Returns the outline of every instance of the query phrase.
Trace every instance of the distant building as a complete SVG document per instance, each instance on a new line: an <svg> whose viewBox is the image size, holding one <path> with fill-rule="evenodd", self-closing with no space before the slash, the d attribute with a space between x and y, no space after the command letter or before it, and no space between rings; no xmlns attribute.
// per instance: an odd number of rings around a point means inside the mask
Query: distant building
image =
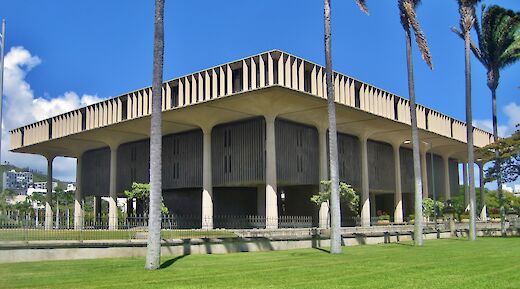
<svg viewBox="0 0 520 289"><path fill-rule="evenodd" d="M19 195L25 195L29 187L33 182L33 174L30 172L16 172L15 170L11 170L3 173L3 190L7 189L11 190L15 192Z"/></svg>
<svg viewBox="0 0 520 289"><path fill-rule="evenodd" d="M65 191L66 192L74 192L76 190L76 186L75 183L68 183L66 188Z"/></svg>
<svg viewBox="0 0 520 289"><path fill-rule="evenodd" d="M514 194L516 197L520 197L520 184L515 184L514 187Z"/></svg>
<svg viewBox="0 0 520 289"><path fill-rule="evenodd" d="M47 182L35 182L30 186L36 190L44 190L42 191L46 192L47 186ZM52 188L54 192L58 185L58 183L57 182L53 182L52 184Z"/></svg>

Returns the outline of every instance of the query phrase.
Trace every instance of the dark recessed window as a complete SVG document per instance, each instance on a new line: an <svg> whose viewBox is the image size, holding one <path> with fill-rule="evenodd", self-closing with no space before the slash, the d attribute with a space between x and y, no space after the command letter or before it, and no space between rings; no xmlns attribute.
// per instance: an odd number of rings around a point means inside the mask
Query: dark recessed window
<svg viewBox="0 0 520 289"><path fill-rule="evenodd" d="M243 69L241 68L236 69L232 70L232 76L233 88L232 86L233 93L239 92L243 90Z"/></svg>

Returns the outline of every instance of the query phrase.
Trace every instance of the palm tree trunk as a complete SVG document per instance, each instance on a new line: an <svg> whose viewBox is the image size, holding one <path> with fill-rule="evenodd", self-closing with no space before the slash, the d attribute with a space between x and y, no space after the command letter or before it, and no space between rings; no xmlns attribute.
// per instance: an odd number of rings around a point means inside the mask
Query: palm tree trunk
<svg viewBox="0 0 520 289"><path fill-rule="evenodd" d="M494 166L495 164L495 171L497 175L497 187L499 198L500 211L501 225L501 235L506 237L505 221L505 217L504 198L502 189L501 168L501 163L499 157L499 150L495 150L495 156L496 160ZM498 133L498 126L496 104L496 86L491 88L492 96L492 112L493 130L494 142L498 141L499 138Z"/></svg>
<svg viewBox="0 0 520 289"><path fill-rule="evenodd" d="M155 7L154 49L153 56L153 73L152 96L151 130L150 137L150 199L148 233L147 254L145 268L149 270L154 270L160 268L160 261L161 241L160 237L161 229L161 211L162 189L161 175L162 165L161 161L162 143L162 110L161 106L162 102L163 61L164 47L164 27L163 23L164 13L164 0L155 0Z"/></svg>
<svg viewBox="0 0 520 289"><path fill-rule="evenodd" d="M470 43L470 33L469 29L465 29L464 33L465 45L465 83L466 91L465 95L466 103L466 115L467 137L468 174L469 194L470 203L469 201L470 210L469 239L472 240L476 240L476 197L474 175L474 153L473 136L472 113L471 86L471 76Z"/></svg>
<svg viewBox="0 0 520 289"><path fill-rule="evenodd" d="M409 29L405 29L406 45L406 51L408 78L408 82L410 105L412 136L413 159L415 194L415 209L414 232L414 242L416 246L423 246L423 212L422 203L423 201L421 170L419 148L419 134L417 125L416 104L414 81L411 39L411 34Z"/></svg>
<svg viewBox="0 0 520 289"><path fill-rule="evenodd" d="M325 46L326 68L327 99L328 103L329 140L330 175L331 181L330 211L331 215L331 254L338 254L342 252L341 247L341 238L340 229L341 223L340 212L338 159L336 123L335 98L334 92L331 47L331 17L330 0L324 0L324 28L325 32L324 37Z"/></svg>

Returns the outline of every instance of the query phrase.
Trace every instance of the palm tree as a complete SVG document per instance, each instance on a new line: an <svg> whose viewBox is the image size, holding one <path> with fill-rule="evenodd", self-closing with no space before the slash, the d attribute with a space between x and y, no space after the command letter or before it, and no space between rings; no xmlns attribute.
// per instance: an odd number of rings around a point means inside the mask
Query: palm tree
<svg viewBox="0 0 520 289"><path fill-rule="evenodd" d="M468 172L470 217L469 236L469 240L476 240L476 196L474 178L474 149L472 115L471 82L471 66L470 53L472 40L471 39L471 28L475 26L476 18L475 7L480 0L457 0L459 8L461 33L465 43L465 87L466 115L467 137L467 152ZM477 28L477 33L479 32Z"/></svg>
<svg viewBox="0 0 520 289"><path fill-rule="evenodd" d="M423 211L422 204L423 200L421 172L419 149L419 134L417 124L416 103L413 68L411 30L413 30L415 38L423 59L431 70L432 68L432 60L426 39L417 19L416 14L416 7L420 4L420 0L399 0L398 3L401 23L405 32L408 79L408 84L410 105L412 136L413 160L415 192L415 211L414 234L414 241L416 246L423 246Z"/></svg>
<svg viewBox="0 0 520 289"><path fill-rule="evenodd" d="M338 157L336 122L335 97L333 83L332 55L331 50L331 15L330 0L324 0L324 39L325 47L326 69L327 98L328 102L329 141L330 174L331 184L331 194L330 199L331 213L331 254L338 254L342 252L341 247L341 234L340 230L341 224L341 214L340 209L339 186ZM364 0L355 0L362 11L367 12L367 9Z"/></svg>
<svg viewBox="0 0 520 289"><path fill-rule="evenodd" d="M161 106L162 102L163 61L164 49L164 0L155 0L155 7L154 43L153 60L152 106L151 121L150 144L150 201L147 250L145 269L152 270L157 270L160 266L160 259L161 241L160 237L161 229L161 213L162 189L161 175L162 165L161 161L162 143L162 110Z"/></svg>
<svg viewBox="0 0 520 289"><path fill-rule="evenodd" d="M494 142L498 141L498 127L496 107L496 91L499 83L500 71L520 59L520 37L517 36L520 29L520 13L509 10L496 5L492 5L487 9L483 6L480 27L478 21L475 21L475 28L477 32L478 42L478 48L473 44L471 48L477 58L487 70L487 85L491 91L492 101L492 114ZM501 165L498 156L499 151L496 151L495 171L498 173L497 182L500 202L501 228L502 234L505 235L505 214L503 200L501 170L499 169ZM455 31L460 35L462 33Z"/></svg>

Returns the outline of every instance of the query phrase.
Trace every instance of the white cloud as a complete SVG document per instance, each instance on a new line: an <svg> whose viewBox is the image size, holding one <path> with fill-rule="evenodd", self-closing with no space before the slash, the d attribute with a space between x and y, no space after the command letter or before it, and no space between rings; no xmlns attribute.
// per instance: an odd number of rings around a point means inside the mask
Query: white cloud
<svg viewBox="0 0 520 289"><path fill-rule="evenodd" d="M473 126L484 130L490 133L493 133L493 125L492 120L474 120L473 122ZM506 134L508 130L508 126L504 125L499 125L498 128L498 132L499 136L504 137Z"/></svg>
<svg viewBox="0 0 520 289"><path fill-rule="evenodd" d="M503 108L504 113L508 116L509 134L511 134L516 131L516 126L520 124L520 106L514 102L512 102L507 105Z"/></svg>
<svg viewBox="0 0 520 289"><path fill-rule="evenodd" d="M36 97L30 85L26 80L26 76L31 70L42 62L40 58L31 54L28 50L22 47L14 47L5 55L4 68L4 97L2 145L2 161L6 161L21 167L30 167L45 172L46 170L46 160L42 156L14 153L8 151L9 145L9 135L8 130L18 127L87 105L100 101L103 99L94 95L85 95L80 96L73 91L69 91L60 96L52 98L46 97ZM75 160L68 158L57 158L54 162L54 176L61 179L68 180L75 180Z"/></svg>
<svg viewBox="0 0 520 289"><path fill-rule="evenodd" d="M503 122L499 122L498 129L498 133L500 137L505 137L510 135L516 131L516 125L520 124L520 106L516 102L512 102L503 107L503 111L507 118L506 124ZM493 132L493 127L492 120L488 119L481 120L474 120L473 123L474 126L482 129L491 133Z"/></svg>

